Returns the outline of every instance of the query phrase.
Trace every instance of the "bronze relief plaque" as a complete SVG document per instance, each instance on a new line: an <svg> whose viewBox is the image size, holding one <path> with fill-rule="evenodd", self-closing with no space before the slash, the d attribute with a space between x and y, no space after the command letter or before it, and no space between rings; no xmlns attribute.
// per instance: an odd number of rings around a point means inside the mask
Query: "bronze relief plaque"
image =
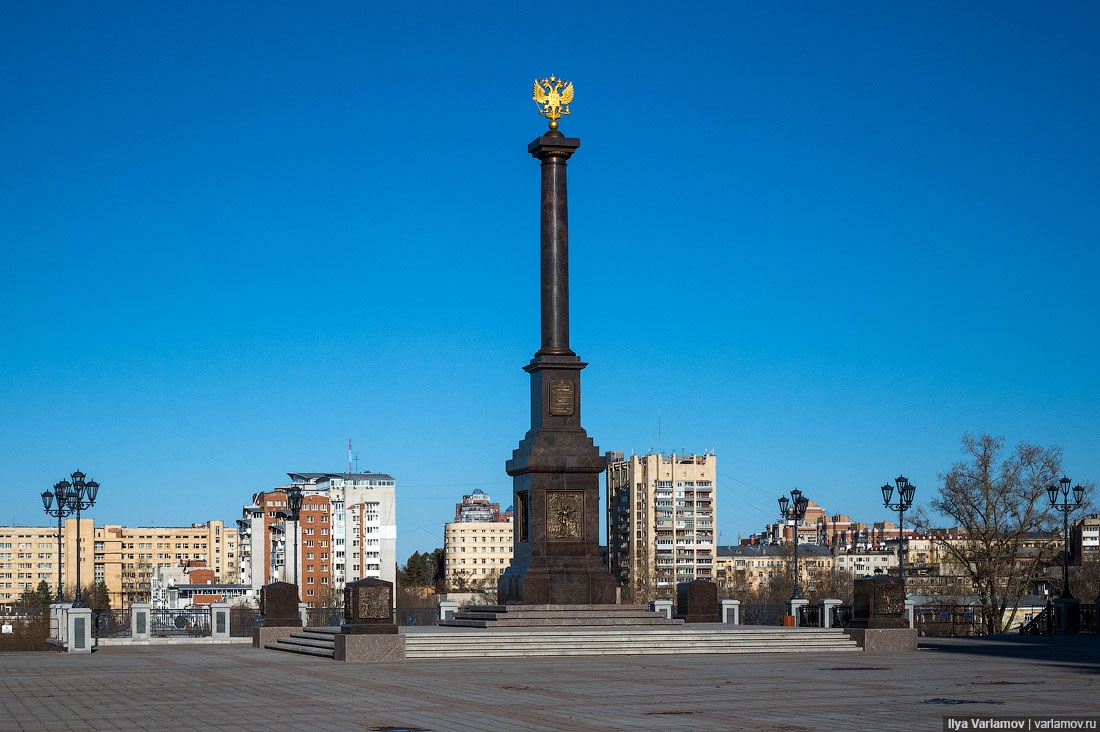
<svg viewBox="0 0 1100 732"><path fill-rule="evenodd" d="M548 491L546 495L546 540L584 540L584 493L580 491Z"/></svg>
<svg viewBox="0 0 1100 732"><path fill-rule="evenodd" d="M575 411L575 390L572 380L554 379L549 382L549 411L552 416L572 416Z"/></svg>
<svg viewBox="0 0 1100 732"><path fill-rule="evenodd" d="M359 588L357 608L357 618L364 620L387 620L391 618L389 587L379 586Z"/></svg>
<svg viewBox="0 0 1100 732"><path fill-rule="evenodd" d="M905 598L902 587L900 586L875 586L875 591L874 614L900 615L904 613L904 604Z"/></svg>

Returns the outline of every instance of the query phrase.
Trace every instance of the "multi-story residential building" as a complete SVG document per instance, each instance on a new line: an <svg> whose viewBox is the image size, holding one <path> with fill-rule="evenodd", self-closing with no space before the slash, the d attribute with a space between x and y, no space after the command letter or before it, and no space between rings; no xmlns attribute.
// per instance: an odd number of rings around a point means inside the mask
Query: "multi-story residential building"
<svg viewBox="0 0 1100 732"><path fill-rule="evenodd" d="M62 556L57 558L57 527L0 527L0 603L17 602L22 593L45 580L56 594L57 580L57 562L61 562L61 584L70 593L76 585L76 562L79 555L81 582L85 587L101 581L107 586L113 608L150 600L152 575L160 568L175 566L186 560L202 560L213 571L217 582L236 577L237 534L226 530L222 521L210 521L185 527L144 527L132 528L108 524L96 528L93 519L81 517L81 551L76 551L76 519L66 519L62 527Z"/></svg>
<svg viewBox="0 0 1100 732"><path fill-rule="evenodd" d="M1074 531L1076 548L1075 558L1076 564L1093 563L1100 561L1100 514L1095 514L1077 521Z"/></svg>
<svg viewBox="0 0 1100 732"><path fill-rule="evenodd" d="M292 483L302 487L303 501L298 523L287 521L286 486L254 495L237 522L241 540L241 559L238 565L238 581L258 591L261 586L273 581L299 582L302 601L319 607L341 597L346 583L370 577L396 582L396 523L395 480L389 474L363 473L288 473ZM288 528L294 533L287 537ZM294 548L299 558L295 561Z"/></svg>
<svg viewBox="0 0 1100 732"><path fill-rule="evenodd" d="M513 556L513 511L511 507L503 512L482 490L475 490L472 494L464 495L461 503L456 504L455 521L445 524L444 549L444 582L449 591L479 591L496 588L497 578L509 565Z"/></svg>
<svg viewBox="0 0 1100 732"><path fill-rule="evenodd" d="M608 549L611 572L616 576L625 596L636 602L660 597L673 598L677 582L714 578L714 539L716 532L716 458L713 453L682 455L633 455L626 459L622 452L610 452L608 456L606 479Z"/></svg>
<svg viewBox="0 0 1100 732"><path fill-rule="evenodd" d="M855 551L842 551L835 554L834 561L835 570L850 572L856 577L864 577L879 574L896 574L898 566L898 556L894 550L869 550L863 551L857 550Z"/></svg>
<svg viewBox="0 0 1100 732"><path fill-rule="evenodd" d="M719 590L724 596L735 596L757 591L771 583L775 578L793 575L793 545L785 547L765 544L748 544L736 546L718 546L715 570L715 580ZM833 556L829 549L815 544L800 544L798 550L799 559L798 570L800 587L808 592L816 590L816 583L833 570Z"/></svg>

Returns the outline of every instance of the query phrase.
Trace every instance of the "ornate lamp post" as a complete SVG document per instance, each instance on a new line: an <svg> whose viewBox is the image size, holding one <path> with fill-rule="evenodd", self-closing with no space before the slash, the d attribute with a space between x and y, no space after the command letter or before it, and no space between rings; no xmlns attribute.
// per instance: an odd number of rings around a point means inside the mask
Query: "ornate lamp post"
<svg viewBox="0 0 1100 732"><path fill-rule="evenodd" d="M297 533L301 507L303 502L303 492L301 486L297 484L293 484L286 489L288 511L287 509L287 519L294 522L292 541L293 542L294 568L294 584L298 585L299 562Z"/></svg>
<svg viewBox="0 0 1100 732"><path fill-rule="evenodd" d="M801 599L799 584L798 557L798 525L804 519L809 502L807 498L803 496L800 490L796 488L790 492L790 498L782 496L778 499L781 517L784 521L789 520L793 523L794 529L794 584L792 596L792 600Z"/></svg>
<svg viewBox="0 0 1100 732"><path fill-rule="evenodd" d="M904 514L912 505L916 487L909 483L908 479L903 476L895 478L899 499L897 503L891 503L894 487L887 483L881 487L884 506L891 510L897 511L899 515L898 555L899 563L899 579L904 594L904 533L903 529Z"/></svg>
<svg viewBox="0 0 1100 732"><path fill-rule="evenodd" d="M1064 559L1063 564L1063 589L1060 597L1068 599L1073 597L1069 585L1069 556L1070 552L1068 528L1069 524L1069 514L1082 506L1084 495L1084 488L1079 484L1072 489L1073 500L1070 502L1070 485L1072 481L1067 477L1063 476L1058 485L1050 485L1047 489L1049 499L1052 507L1063 514ZM1058 503L1058 495L1060 491L1062 498L1062 502Z"/></svg>
<svg viewBox="0 0 1100 732"><path fill-rule="evenodd" d="M57 535L58 543L57 557L58 569L57 591L55 603L63 603L62 576L62 518L71 515L73 511L68 504L68 493L69 485L65 480L54 485L53 492L44 491L41 495L45 511L48 515L58 518L58 531ZM51 508L56 501L57 508Z"/></svg>
<svg viewBox="0 0 1100 732"><path fill-rule="evenodd" d="M81 512L90 508L94 505L100 484L93 480L85 481L85 474L78 470L70 475L72 482L64 480L57 485L62 486L67 495L67 506L71 512L75 511L77 522L76 579L76 588L73 607L84 607L81 595L81 553L80 522Z"/></svg>

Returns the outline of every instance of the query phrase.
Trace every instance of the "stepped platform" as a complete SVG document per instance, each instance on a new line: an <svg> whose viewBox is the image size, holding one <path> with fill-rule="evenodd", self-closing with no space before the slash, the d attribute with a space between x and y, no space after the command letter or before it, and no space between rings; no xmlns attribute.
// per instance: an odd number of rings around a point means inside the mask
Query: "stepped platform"
<svg viewBox="0 0 1100 732"><path fill-rule="evenodd" d="M671 620L643 605L531 605L507 604L495 605L469 606L457 612L453 619L440 622L440 627L491 628L515 627L520 628L561 627L609 627L660 626L683 625L683 620Z"/></svg>
<svg viewBox="0 0 1100 732"><path fill-rule="evenodd" d="M308 627L285 636L272 643L265 644L264 649L274 650L333 659L335 655L335 645L334 636L341 631L339 627Z"/></svg>
<svg viewBox="0 0 1100 732"><path fill-rule="evenodd" d="M788 628L768 626L727 626L716 624L680 624L667 625L605 626L574 627L510 626L488 628L428 627L402 628L406 659L513 658L602 656L732 654L860 651L859 645L840 629ZM265 649L334 659L334 636L340 632L338 627L304 629L265 645Z"/></svg>

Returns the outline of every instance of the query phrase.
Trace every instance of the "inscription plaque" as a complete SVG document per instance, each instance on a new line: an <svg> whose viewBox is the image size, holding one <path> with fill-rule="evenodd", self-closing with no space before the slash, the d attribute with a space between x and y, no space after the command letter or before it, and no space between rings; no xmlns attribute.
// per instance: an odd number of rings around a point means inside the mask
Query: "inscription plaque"
<svg viewBox="0 0 1100 732"><path fill-rule="evenodd" d="M561 379L554 379L549 382L550 400L550 413L554 416L573 416L575 409L575 393L573 381Z"/></svg>
<svg viewBox="0 0 1100 732"><path fill-rule="evenodd" d="M584 540L584 493L580 491L555 491L546 493L546 536L548 540Z"/></svg>

